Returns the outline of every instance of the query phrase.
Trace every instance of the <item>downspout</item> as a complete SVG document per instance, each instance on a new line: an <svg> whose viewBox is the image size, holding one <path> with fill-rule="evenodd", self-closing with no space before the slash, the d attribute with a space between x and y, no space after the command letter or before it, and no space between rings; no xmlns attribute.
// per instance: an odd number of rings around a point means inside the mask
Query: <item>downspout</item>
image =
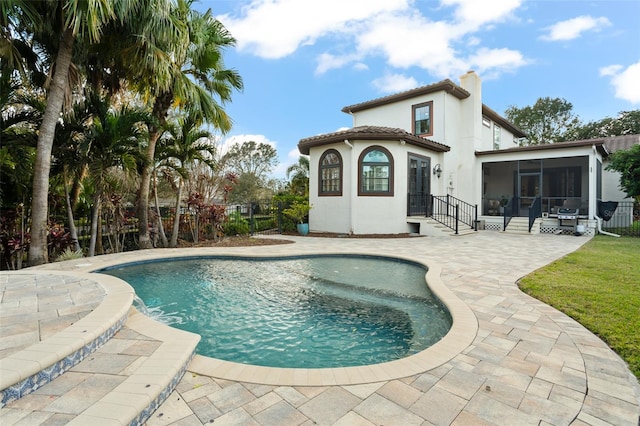
<svg viewBox="0 0 640 426"><path fill-rule="evenodd" d="M597 227L598 233L615 237L620 237L620 235L611 233L606 231L603 231L601 227L601 224L602 220L600 217L596 216L594 216L597 222Z"/></svg>
<svg viewBox="0 0 640 426"><path fill-rule="evenodd" d="M354 146L349 140L345 139L344 142L351 150L350 157L350 161L351 165L350 169L351 191L349 202L349 235L353 234L353 226L355 214L354 207L354 200L357 195L357 181L355 180L357 169L357 163L354 167L353 150Z"/></svg>

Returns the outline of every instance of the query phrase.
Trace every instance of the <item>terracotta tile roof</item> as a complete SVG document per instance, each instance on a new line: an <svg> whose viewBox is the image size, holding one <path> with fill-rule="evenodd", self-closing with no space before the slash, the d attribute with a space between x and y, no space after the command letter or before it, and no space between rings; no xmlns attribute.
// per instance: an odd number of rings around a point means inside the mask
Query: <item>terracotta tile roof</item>
<svg viewBox="0 0 640 426"><path fill-rule="evenodd" d="M298 149L302 154L308 155L311 147L321 146L347 140L364 140L387 141L398 141L403 140L405 143L424 148L437 152L446 152L450 150L450 147L431 140L414 135L402 129L378 126L360 126L331 133L323 134L302 139L298 142Z"/></svg>
<svg viewBox="0 0 640 426"><path fill-rule="evenodd" d="M341 111L349 114L397 102L440 91L444 91L454 96L459 99L464 99L470 96L469 92L449 79L446 79L439 82L383 97L343 107ZM512 133L516 137L525 137L526 135L522 130L487 106L482 104L482 114L486 116L498 124Z"/></svg>

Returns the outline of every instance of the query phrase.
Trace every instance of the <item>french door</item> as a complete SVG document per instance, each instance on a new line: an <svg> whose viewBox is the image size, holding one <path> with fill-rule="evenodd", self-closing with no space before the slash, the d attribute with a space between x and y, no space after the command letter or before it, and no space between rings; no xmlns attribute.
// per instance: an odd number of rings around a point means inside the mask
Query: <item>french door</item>
<svg viewBox="0 0 640 426"><path fill-rule="evenodd" d="M408 209L407 216L418 215L426 215L427 211L428 197L430 193L430 158L420 156L412 154L409 154L408 161Z"/></svg>

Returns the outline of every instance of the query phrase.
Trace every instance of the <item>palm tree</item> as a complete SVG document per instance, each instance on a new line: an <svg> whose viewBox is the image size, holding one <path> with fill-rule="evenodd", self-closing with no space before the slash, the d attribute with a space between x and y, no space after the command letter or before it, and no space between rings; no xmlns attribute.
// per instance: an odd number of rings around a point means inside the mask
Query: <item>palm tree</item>
<svg viewBox="0 0 640 426"><path fill-rule="evenodd" d="M202 123L196 115L192 113L178 119L176 124L167 126L167 137L160 140L159 150L161 154L159 159L162 166L167 167L177 172L176 183L177 190L175 207L176 211L169 246L176 248L180 221L180 208L184 180L189 178L188 166L198 161L212 168L216 167L213 161L215 154L215 146L209 143L210 133L200 129Z"/></svg>
<svg viewBox="0 0 640 426"><path fill-rule="evenodd" d="M4 0L2 6L2 18L15 23L15 33L25 35L21 40L27 40L31 35L33 43L42 43L53 42L56 51L49 51L51 61L48 65L52 75L48 89L46 107L38 134L37 150L34 169L32 200L31 244L29 253L30 265L47 263L47 237L49 174L51 166L51 155L56 127L69 87L68 85L75 43L80 42L90 44L100 39L101 32L105 24L113 20L123 20L135 14L132 8L143 0L52 1L46 0ZM4 32L2 37L3 43L14 34L10 30L8 38ZM13 57L19 59L15 48ZM8 46L15 46L10 39Z"/></svg>
<svg viewBox="0 0 640 426"><path fill-rule="evenodd" d="M146 138L146 127L143 123L147 122L149 118L147 113L125 107L117 111L112 110L108 102L93 95L93 100L96 110L89 130L81 147L88 160L89 177L93 184L93 204L91 226L91 236L87 255L92 257L95 253L97 239L101 204L111 181L111 173L115 170L127 173L134 173L140 159L140 144L142 139Z"/></svg>
<svg viewBox="0 0 640 426"><path fill-rule="evenodd" d="M235 45L235 40L218 20L214 19L210 10L202 13L191 9L192 0L178 0L173 15L184 27L186 31L182 34L177 32L172 45L163 51L161 46L148 43L135 50L136 55L147 59L143 64L132 71L140 89L153 97L153 114L158 122L158 126L151 126L146 156L146 166L142 169L137 205L139 221L139 243L141 248L150 248L151 244L148 229L149 190L156 145L166 121L169 109L173 106L189 111L204 122L210 123L222 132L227 132L231 127L231 119L220 105L230 101L233 90L242 90L243 84L240 76L235 70L225 69L222 56L223 48ZM167 61L163 54L168 54L173 61Z"/></svg>
<svg viewBox="0 0 640 426"><path fill-rule="evenodd" d="M88 158L80 147L85 141L85 136L90 131L89 127L94 113L90 96L89 98L75 104L72 109L64 114L57 127L53 150L53 160L51 172L51 179L63 187L69 231L74 251L80 250L80 245L75 224L74 209L82 182L88 171Z"/></svg>
<svg viewBox="0 0 640 426"><path fill-rule="evenodd" d="M292 192L301 195L307 195L309 192L309 172L310 168L309 163L309 158L305 156L300 156L297 163L293 164L287 168L286 173L287 179L290 179L290 188Z"/></svg>
<svg viewBox="0 0 640 426"><path fill-rule="evenodd" d="M37 129L42 119L42 113L44 109L44 101L42 97L22 85L21 80L16 78L7 78L4 74L0 76L0 200L0 206L6 207L29 199L37 137Z"/></svg>

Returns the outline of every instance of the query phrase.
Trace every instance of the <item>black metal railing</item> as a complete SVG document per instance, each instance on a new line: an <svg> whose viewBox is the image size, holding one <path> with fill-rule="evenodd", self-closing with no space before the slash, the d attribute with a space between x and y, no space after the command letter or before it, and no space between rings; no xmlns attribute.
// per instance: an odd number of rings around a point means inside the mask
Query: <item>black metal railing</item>
<svg viewBox="0 0 640 426"><path fill-rule="evenodd" d="M475 231L477 231L478 218L477 205L473 205L459 199L450 195L442 196L436 196L430 195L429 207L427 209L431 214L429 216L436 221L453 230L458 235L460 224L466 225Z"/></svg>
<svg viewBox="0 0 640 426"><path fill-rule="evenodd" d="M430 208L431 204L430 200L431 194L425 193L408 193L407 198L407 216L430 216L431 213Z"/></svg>
<svg viewBox="0 0 640 426"><path fill-rule="evenodd" d="M528 229L530 233L536 219L542 216L542 202L541 197L536 197L530 207L528 212L529 216L529 224Z"/></svg>
<svg viewBox="0 0 640 426"><path fill-rule="evenodd" d="M517 215L518 210L517 209L519 205L519 200L517 196L513 196L504 207L503 224L503 231L506 231L508 225L513 217Z"/></svg>

